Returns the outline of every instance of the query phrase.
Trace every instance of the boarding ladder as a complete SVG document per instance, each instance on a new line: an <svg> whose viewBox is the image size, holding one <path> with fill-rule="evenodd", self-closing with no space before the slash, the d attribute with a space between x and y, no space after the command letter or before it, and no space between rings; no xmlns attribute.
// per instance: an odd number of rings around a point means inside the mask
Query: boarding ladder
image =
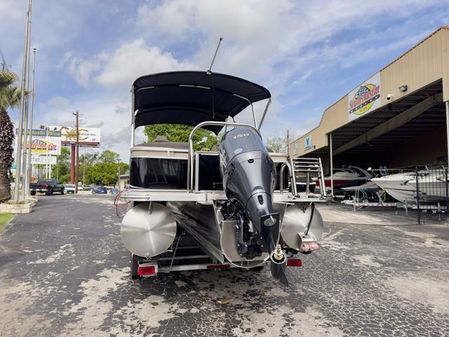
<svg viewBox="0 0 449 337"><path fill-rule="evenodd" d="M321 197L325 197L324 178L322 164L320 158L306 158L298 157L294 158L290 157L287 164L286 162L281 169L281 193L283 190L283 172L286 166L289 170L289 180L291 188L291 192L295 197L305 193L306 195L313 194L318 194L315 190L311 188L316 182L320 187L320 193Z"/></svg>

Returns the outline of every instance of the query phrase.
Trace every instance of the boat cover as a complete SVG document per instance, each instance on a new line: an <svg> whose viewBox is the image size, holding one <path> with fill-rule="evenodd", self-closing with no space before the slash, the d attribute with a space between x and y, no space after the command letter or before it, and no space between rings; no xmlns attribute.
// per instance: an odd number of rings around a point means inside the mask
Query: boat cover
<svg viewBox="0 0 449 337"><path fill-rule="evenodd" d="M204 121L224 121L229 116L233 117L246 108L249 104L272 97L268 89L241 78L223 74L197 71L177 71L144 76L137 79L133 84L135 123L136 128L143 125L160 124L168 123L185 124L194 126ZM219 131L221 127L211 126L206 128L215 132Z"/></svg>

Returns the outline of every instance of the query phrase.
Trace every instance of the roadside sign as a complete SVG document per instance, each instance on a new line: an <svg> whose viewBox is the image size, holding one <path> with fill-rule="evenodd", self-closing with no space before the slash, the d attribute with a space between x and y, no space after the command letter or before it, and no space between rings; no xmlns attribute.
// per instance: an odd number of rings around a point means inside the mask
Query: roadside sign
<svg viewBox="0 0 449 337"><path fill-rule="evenodd" d="M32 135L33 137L37 136L44 137L48 136L49 137L61 137L61 131L57 130L38 129L33 129L32 131Z"/></svg>
<svg viewBox="0 0 449 337"><path fill-rule="evenodd" d="M79 127L79 146L84 147L97 147L100 145L101 135L101 128L87 128ZM61 133L61 137L62 145L68 145L72 144L76 141L76 137L77 133L75 128L63 126L49 126L50 129L57 131Z"/></svg>
<svg viewBox="0 0 449 337"><path fill-rule="evenodd" d="M55 156L51 156L41 155L43 156L37 155L32 155L31 158L31 164L34 165L42 164L49 165L56 165L57 163L57 157Z"/></svg>

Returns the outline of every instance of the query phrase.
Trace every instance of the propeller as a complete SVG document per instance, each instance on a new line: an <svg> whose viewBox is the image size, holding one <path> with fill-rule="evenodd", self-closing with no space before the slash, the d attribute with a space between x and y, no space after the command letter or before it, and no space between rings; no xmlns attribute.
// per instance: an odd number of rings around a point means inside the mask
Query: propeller
<svg viewBox="0 0 449 337"><path fill-rule="evenodd" d="M287 259L279 244L278 243L275 250L270 254L271 262L270 267L271 273L273 277L274 278L280 281L283 285L288 286L288 280L286 276L285 271L287 264Z"/></svg>

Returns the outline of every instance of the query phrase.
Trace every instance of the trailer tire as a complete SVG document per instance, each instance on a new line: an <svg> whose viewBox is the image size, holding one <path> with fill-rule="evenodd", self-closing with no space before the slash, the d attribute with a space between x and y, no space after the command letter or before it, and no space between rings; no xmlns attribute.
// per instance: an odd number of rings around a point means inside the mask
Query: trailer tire
<svg viewBox="0 0 449 337"><path fill-rule="evenodd" d="M139 279L139 277L137 273L138 267L138 256L132 254L131 263L131 278L134 280Z"/></svg>

